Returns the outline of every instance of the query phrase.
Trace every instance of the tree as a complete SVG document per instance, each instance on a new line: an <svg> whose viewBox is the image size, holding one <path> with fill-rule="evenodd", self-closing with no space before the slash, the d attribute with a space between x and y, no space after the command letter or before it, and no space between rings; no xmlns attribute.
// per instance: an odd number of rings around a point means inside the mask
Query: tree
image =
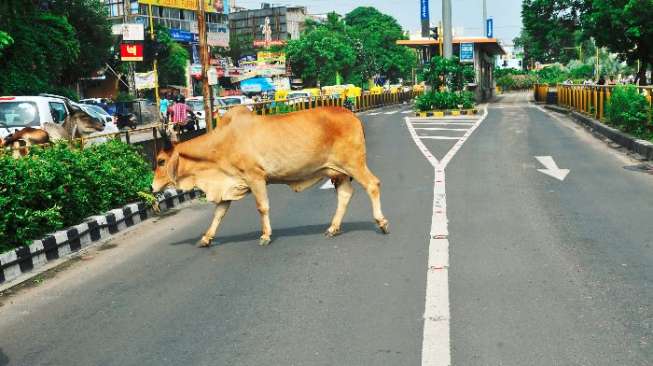
<svg viewBox="0 0 653 366"><path fill-rule="evenodd" d="M32 94L44 92L52 92L73 96L74 92L67 88L76 82L79 77L88 75L97 70L104 64L110 55L111 37L110 29L103 2L99 0L46 0L36 1L14 0L2 0L0 4L0 29L11 36L12 44L0 40L3 56L0 60L0 94Z"/></svg>
<svg viewBox="0 0 653 366"><path fill-rule="evenodd" d="M393 17L382 13L373 7L358 7L344 17L350 38L361 41L363 53L359 52L360 62L357 63L354 73L362 75L380 74L393 81L403 78L410 78L413 69L416 65L417 59L415 52L409 48L397 45L395 41L406 38L400 25Z"/></svg>
<svg viewBox="0 0 653 366"><path fill-rule="evenodd" d="M111 55L111 48L113 41L111 30L111 24L107 17L107 9L102 0L60 0L51 2L50 9L53 13L64 16L73 27L75 31L75 36L79 43L80 47L79 55L74 64L65 69L63 75L63 82L67 85L72 85L82 77L88 77L103 67Z"/></svg>
<svg viewBox="0 0 653 366"><path fill-rule="evenodd" d="M606 46L613 52L620 54L622 58L632 63L639 61L642 66L639 71L638 78L642 83L646 84L646 71L649 64L653 65L653 0L590 0L590 5L583 16L583 28L586 36L594 38L599 46Z"/></svg>
<svg viewBox="0 0 653 366"><path fill-rule="evenodd" d="M524 0L522 4L522 18L523 28L518 42L524 47L526 63L531 63L535 61L546 63L557 61L565 63L574 57L576 44L580 27L580 19L587 6L587 0Z"/></svg>
<svg viewBox="0 0 653 366"><path fill-rule="evenodd" d="M287 57L295 73L301 76L305 84L313 86L325 83L335 83L337 72L347 79L348 78L356 61L356 55L351 41L344 32L335 30L340 28L340 17L334 13L328 15L329 20L324 24L317 25L304 32L300 39L289 41L286 48L287 52ZM344 31L344 23L341 27Z"/></svg>
<svg viewBox="0 0 653 366"><path fill-rule="evenodd" d="M64 70L75 62L79 54L79 43L76 38L74 29L64 17L45 11L20 6L0 15L0 27L7 30L12 35L14 43L3 50L3 56L0 60L0 94L10 95L21 94L34 94L44 92L61 92L61 81ZM1 8L3 12L7 9Z"/></svg>
<svg viewBox="0 0 653 366"><path fill-rule="evenodd" d="M0 31L0 57L2 54L2 49L7 47L13 44L13 38L10 37L6 32Z"/></svg>

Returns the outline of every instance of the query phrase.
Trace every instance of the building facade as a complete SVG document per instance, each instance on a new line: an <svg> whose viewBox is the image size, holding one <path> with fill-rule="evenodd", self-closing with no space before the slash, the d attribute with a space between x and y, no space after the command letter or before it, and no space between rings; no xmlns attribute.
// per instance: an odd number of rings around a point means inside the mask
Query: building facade
<svg viewBox="0 0 653 366"><path fill-rule="evenodd" d="M283 44L292 39L298 39L304 28L305 22L308 16L305 7L291 7L283 6L273 7L266 3L263 3L261 9L250 9L233 12L229 14L229 26L232 37L239 39L252 39L255 46L264 46L266 41L265 26L269 26L268 42L272 44Z"/></svg>

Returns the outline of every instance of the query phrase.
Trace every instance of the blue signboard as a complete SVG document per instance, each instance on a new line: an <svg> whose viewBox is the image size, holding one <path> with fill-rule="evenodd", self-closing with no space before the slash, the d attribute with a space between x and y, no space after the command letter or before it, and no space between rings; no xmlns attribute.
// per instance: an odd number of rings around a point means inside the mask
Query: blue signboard
<svg viewBox="0 0 653 366"><path fill-rule="evenodd" d="M461 43L460 46L460 62L473 62L474 60L474 44L472 43Z"/></svg>
<svg viewBox="0 0 653 366"><path fill-rule="evenodd" d="M492 18L488 18L487 20L486 29L487 32L486 37L489 38L493 38L493 20Z"/></svg>
<svg viewBox="0 0 653 366"><path fill-rule="evenodd" d="M193 41L193 34L187 31L181 29L171 28L169 31L171 38L175 41L182 42L186 42L188 43Z"/></svg>
<svg viewBox="0 0 653 366"><path fill-rule="evenodd" d="M428 20L429 18L429 0L420 0L421 6L421 19L424 20Z"/></svg>

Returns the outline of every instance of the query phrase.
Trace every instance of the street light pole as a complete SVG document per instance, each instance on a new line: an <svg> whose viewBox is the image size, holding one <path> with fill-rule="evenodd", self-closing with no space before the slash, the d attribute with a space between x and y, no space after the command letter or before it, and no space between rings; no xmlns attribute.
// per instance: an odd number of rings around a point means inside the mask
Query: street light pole
<svg viewBox="0 0 653 366"><path fill-rule="evenodd" d="M198 0L197 16L199 39L200 57L202 68L202 85L206 127L207 132L212 131L213 127L212 99L208 79L209 58L207 40L207 36L204 4L205 6L205 0Z"/></svg>
<svg viewBox="0 0 653 366"><path fill-rule="evenodd" d="M443 40L444 44L443 46L444 58L451 58L453 54L452 39L452 27L451 0L442 0L443 30Z"/></svg>

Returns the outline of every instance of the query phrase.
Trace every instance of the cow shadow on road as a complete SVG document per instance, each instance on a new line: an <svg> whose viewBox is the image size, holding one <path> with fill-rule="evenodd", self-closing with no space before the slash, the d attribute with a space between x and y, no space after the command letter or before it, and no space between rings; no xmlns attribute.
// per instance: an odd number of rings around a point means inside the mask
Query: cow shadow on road
<svg viewBox="0 0 653 366"><path fill-rule="evenodd" d="M0 366L5 366L9 365L9 359L5 353L3 352L1 348L0 349Z"/></svg>
<svg viewBox="0 0 653 366"><path fill-rule="evenodd" d="M322 235L329 226L322 224L320 225L308 225L289 228L273 228L272 240L273 242L284 237L290 237L316 235ZM214 240L214 246L243 242L258 241L261 234L260 230L228 236L222 236L218 234ZM347 233L363 231L376 232L380 234L380 232L374 223L367 221L362 222L342 223L342 235L347 235ZM179 245L196 245L204 233L201 233L196 237L184 239L170 244L174 246Z"/></svg>

